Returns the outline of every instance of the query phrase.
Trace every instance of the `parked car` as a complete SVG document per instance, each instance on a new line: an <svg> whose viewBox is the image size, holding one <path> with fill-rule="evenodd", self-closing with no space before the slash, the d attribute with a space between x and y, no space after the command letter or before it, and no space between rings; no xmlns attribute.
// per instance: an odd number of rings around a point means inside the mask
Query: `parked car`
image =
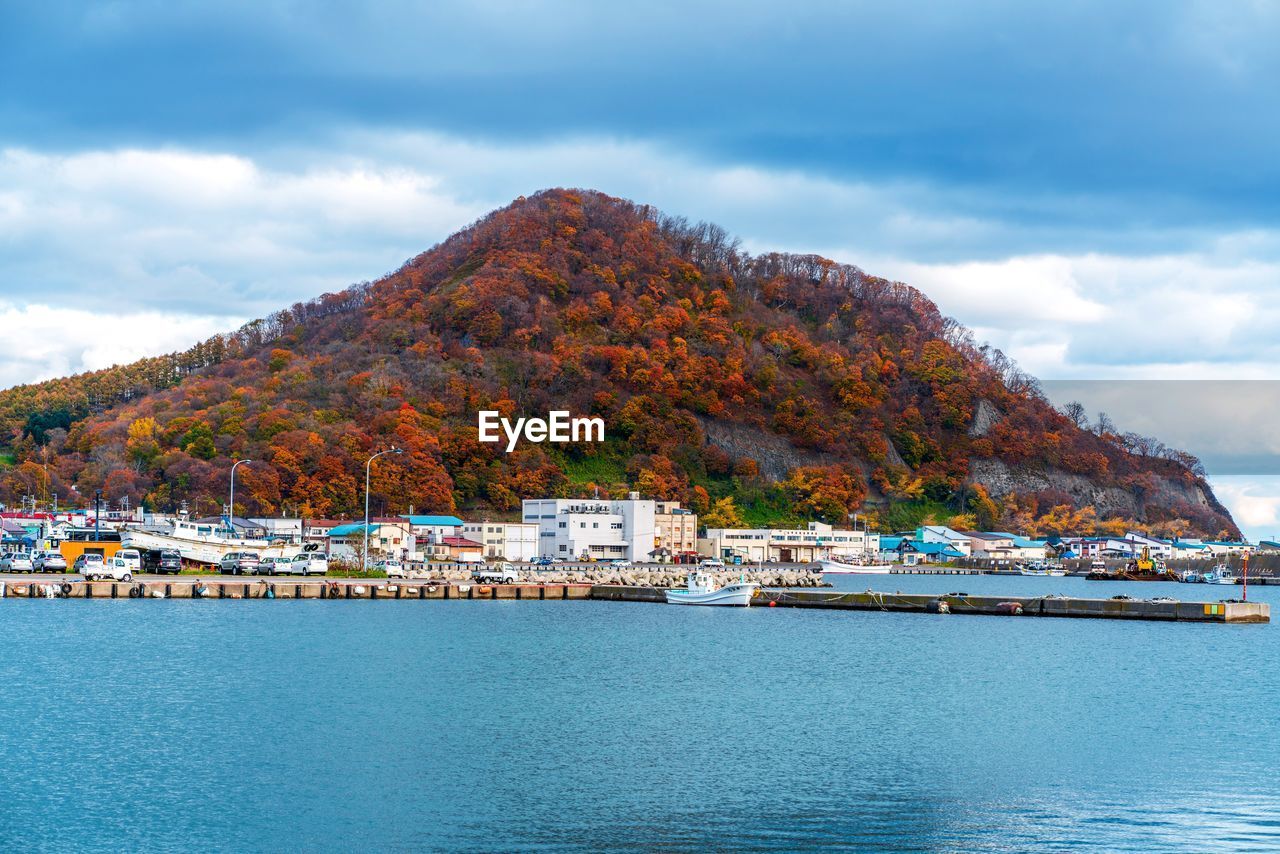
<svg viewBox="0 0 1280 854"><path fill-rule="evenodd" d="M182 560L181 555L177 550L169 549L149 549L142 552L142 565L145 572L160 574L178 574L182 568Z"/></svg>
<svg viewBox="0 0 1280 854"><path fill-rule="evenodd" d="M289 573L296 575L325 575L329 568L327 555L319 552L309 551L295 555L290 562Z"/></svg>
<svg viewBox="0 0 1280 854"><path fill-rule="evenodd" d="M603 562L605 565L620 569L625 568L632 568L633 566L631 561L624 559L608 559Z"/></svg>
<svg viewBox="0 0 1280 854"><path fill-rule="evenodd" d="M141 550L130 548L128 549L121 549L112 556L112 560L117 559L123 560L133 574L141 574L143 571L143 564Z"/></svg>
<svg viewBox="0 0 1280 854"><path fill-rule="evenodd" d="M502 562L491 567L487 566L477 567L472 570L471 576L474 581L481 583L497 583L508 584L517 582L519 578L518 572L510 563Z"/></svg>
<svg viewBox="0 0 1280 854"><path fill-rule="evenodd" d="M108 560L96 562L87 562L82 570L87 580L100 580L108 578L117 581L130 582L133 578L132 566L128 560L117 555Z"/></svg>
<svg viewBox="0 0 1280 854"><path fill-rule="evenodd" d="M105 561L103 555L95 553L84 553L77 557L72 566L72 571L83 574L87 577L94 571L100 570L101 566Z"/></svg>
<svg viewBox="0 0 1280 854"><path fill-rule="evenodd" d="M219 564L219 570L221 574L240 575L252 575L258 572L260 560L257 554L252 552L229 552L222 557Z"/></svg>
<svg viewBox="0 0 1280 854"><path fill-rule="evenodd" d="M532 565L539 566L549 566L554 564L556 562L550 557L542 556L532 560Z"/></svg>
<svg viewBox="0 0 1280 854"><path fill-rule="evenodd" d="M267 556L260 559L257 574L267 576L289 574L291 573L291 559L283 557Z"/></svg>
<svg viewBox="0 0 1280 854"><path fill-rule="evenodd" d="M403 564L400 560L392 558L376 561L372 570L376 572L380 571L385 572L387 578L406 578L406 572Z"/></svg>
<svg viewBox="0 0 1280 854"><path fill-rule="evenodd" d="M0 559L0 571L5 572L23 572L30 573L34 571L34 565L31 557L28 553L12 552L3 555Z"/></svg>
<svg viewBox="0 0 1280 854"><path fill-rule="evenodd" d="M725 565L724 561L714 558L705 558L700 560L698 566L702 569L724 569Z"/></svg>
<svg viewBox="0 0 1280 854"><path fill-rule="evenodd" d="M34 571L39 572L67 572L68 564L65 558L60 552L48 550L35 553L33 559Z"/></svg>

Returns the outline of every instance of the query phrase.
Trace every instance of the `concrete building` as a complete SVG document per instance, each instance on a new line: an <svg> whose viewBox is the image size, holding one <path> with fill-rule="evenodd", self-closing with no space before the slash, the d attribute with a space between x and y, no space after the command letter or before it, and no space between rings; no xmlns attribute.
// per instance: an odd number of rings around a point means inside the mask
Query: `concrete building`
<svg viewBox="0 0 1280 854"><path fill-rule="evenodd" d="M705 556L736 562L749 563L772 561L787 563L809 563L824 557L874 557L880 552L880 534L863 531L835 529L825 523L811 522L806 529L707 529L704 536L698 540L698 551Z"/></svg>
<svg viewBox="0 0 1280 854"><path fill-rule="evenodd" d="M697 553L698 516L690 510L681 508L678 502L666 501L656 501L654 518L656 546L653 559L664 561L676 561Z"/></svg>
<svg viewBox="0 0 1280 854"><path fill-rule="evenodd" d="M523 501L523 522L538 525L538 555L573 560L624 559L635 562L651 561L650 553L657 547L654 501L633 497L625 500L579 499L536 499Z"/></svg>
<svg viewBox="0 0 1280 854"><path fill-rule="evenodd" d="M262 527L266 532L267 538L278 541L283 541L291 543L301 543L303 536L303 520L296 518L278 518L267 517L263 518L253 518L249 521Z"/></svg>
<svg viewBox="0 0 1280 854"><path fill-rule="evenodd" d="M531 523L512 523L492 522L486 521L476 523L466 523L462 526L463 536L467 539L481 544L484 557L517 562L530 561L539 556L539 526Z"/></svg>
<svg viewBox="0 0 1280 854"><path fill-rule="evenodd" d="M445 536L460 536L465 523L460 518L450 515L410 515L399 518L409 524L415 538L425 541L438 541Z"/></svg>

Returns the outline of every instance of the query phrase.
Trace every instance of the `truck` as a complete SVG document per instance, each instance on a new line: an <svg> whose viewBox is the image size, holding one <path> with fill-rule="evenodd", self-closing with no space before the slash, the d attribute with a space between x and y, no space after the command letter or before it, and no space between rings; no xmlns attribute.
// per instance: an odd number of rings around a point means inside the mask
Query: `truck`
<svg viewBox="0 0 1280 854"><path fill-rule="evenodd" d="M516 569L511 563L502 562L491 566L481 565L474 568L471 573L472 580L479 583L490 583L505 584L516 583L519 579L519 575Z"/></svg>

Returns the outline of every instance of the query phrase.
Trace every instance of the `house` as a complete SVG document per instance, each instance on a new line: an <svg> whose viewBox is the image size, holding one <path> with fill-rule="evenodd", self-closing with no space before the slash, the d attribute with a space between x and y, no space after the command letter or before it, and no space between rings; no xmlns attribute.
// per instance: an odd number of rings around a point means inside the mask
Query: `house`
<svg viewBox="0 0 1280 854"><path fill-rule="evenodd" d="M1009 533L997 532L996 536L1007 537L1011 542L1011 558L1017 560L1044 560L1047 555L1047 541L1037 540Z"/></svg>
<svg viewBox="0 0 1280 854"><path fill-rule="evenodd" d="M424 546L424 556L427 561L453 562L468 561L482 561L485 556L485 544L462 536L446 536Z"/></svg>
<svg viewBox="0 0 1280 854"><path fill-rule="evenodd" d="M993 560L1007 560L1013 558L1015 536L1001 533L972 531L962 531L963 535L969 538L972 557Z"/></svg>
<svg viewBox="0 0 1280 854"><path fill-rule="evenodd" d="M303 541L303 520L298 518L254 518L249 521L262 527L265 531L268 539L276 542L299 543Z"/></svg>
<svg viewBox="0 0 1280 854"><path fill-rule="evenodd" d="M531 499L523 501L523 523L538 525L538 556L580 560L624 559L635 562L650 561L650 554L657 546L656 501L639 498L638 493L624 500L600 499Z"/></svg>
<svg viewBox="0 0 1280 854"><path fill-rule="evenodd" d="M302 530L302 540L308 543L327 542L332 528L351 523L345 520L322 519L308 519L303 521Z"/></svg>
<svg viewBox="0 0 1280 854"><path fill-rule="evenodd" d="M877 560L883 563L889 563L900 561L902 556L900 551L900 547L905 538L901 536L881 536L879 539L879 550Z"/></svg>
<svg viewBox="0 0 1280 854"><path fill-rule="evenodd" d="M1125 534L1125 539L1136 544L1135 554L1140 554L1143 547L1147 548L1151 556L1155 558L1167 559L1173 556L1172 544L1168 541L1148 536L1135 532L1129 532Z"/></svg>
<svg viewBox="0 0 1280 854"><path fill-rule="evenodd" d="M805 529L707 529L698 542L698 551L705 556L741 563L772 561L787 563L809 563L828 557L858 557L875 556L881 549L880 534L865 531L836 529L825 523L811 521Z"/></svg>
<svg viewBox="0 0 1280 854"><path fill-rule="evenodd" d="M0 541L6 551L28 552L37 539L24 527L11 519L0 519Z"/></svg>
<svg viewBox="0 0 1280 854"><path fill-rule="evenodd" d="M399 518L410 526L413 537L422 543L435 542L446 536L460 536L465 523L460 518L450 515L410 515Z"/></svg>
<svg viewBox="0 0 1280 854"><path fill-rule="evenodd" d="M909 566L919 564L939 564L966 557L970 555L955 548L949 543L917 540L904 540L900 543L898 551L904 564Z"/></svg>
<svg viewBox="0 0 1280 854"><path fill-rule="evenodd" d="M416 550L407 522L379 520L368 525L368 544L370 560L379 557L392 557L407 560L416 559ZM365 526L362 522L337 525L328 531L328 552L331 557L360 560L363 553L365 540Z"/></svg>
<svg viewBox="0 0 1280 854"><path fill-rule="evenodd" d="M242 539L266 539L268 533L267 528L251 520L239 517L232 517L230 523L237 536ZM227 523L227 516L214 516L196 520L198 524L205 524L225 527Z"/></svg>
<svg viewBox="0 0 1280 854"><path fill-rule="evenodd" d="M966 557L970 556L972 552L972 545L969 537L946 526L923 526L915 532L914 540L923 543L941 543L961 553Z"/></svg>
<svg viewBox="0 0 1280 854"><path fill-rule="evenodd" d="M1254 545L1244 542L1220 541L1204 541L1204 545L1208 548L1213 558L1221 558L1236 555L1251 554L1257 549Z"/></svg>
<svg viewBox="0 0 1280 854"><path fill-rule="evenodd" d="M1171 543L1171 553L1173 558L1180 559L1208 559L1213 556L1211 551L1201 540L1176 540Z"/></svg>
<svg viewBox="0 0 1280 854"><path fill-rule="evenodd" d="M538 528L537 524L492 522L487 520L479 523L467 523L462 526L462 536L471 541L481 544L483 557L518 562L530 561L538 556Z"/></svg>

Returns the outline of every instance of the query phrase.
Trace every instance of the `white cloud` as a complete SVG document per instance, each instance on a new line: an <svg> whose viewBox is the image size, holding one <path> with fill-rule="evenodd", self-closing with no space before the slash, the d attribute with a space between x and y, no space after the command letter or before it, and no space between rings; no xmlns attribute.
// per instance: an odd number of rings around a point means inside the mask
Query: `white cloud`
<svg viewBox="0 0 1280 854"><path fill-rule="evenodd" d="M1280 540L1280 476L1229 476L1209 478L1215 494L1228 507L1247 538L1255 542L1260 539Z"/></svg>
<svg viewBox="0 0 1280 854"><path fill-rule="evenodd" d="M19 305L0 303L0 387L95 370L185 348L216 333L234 328L245 319L223 316L189 316L150 312L102 313L37 304Z"/></svg>

